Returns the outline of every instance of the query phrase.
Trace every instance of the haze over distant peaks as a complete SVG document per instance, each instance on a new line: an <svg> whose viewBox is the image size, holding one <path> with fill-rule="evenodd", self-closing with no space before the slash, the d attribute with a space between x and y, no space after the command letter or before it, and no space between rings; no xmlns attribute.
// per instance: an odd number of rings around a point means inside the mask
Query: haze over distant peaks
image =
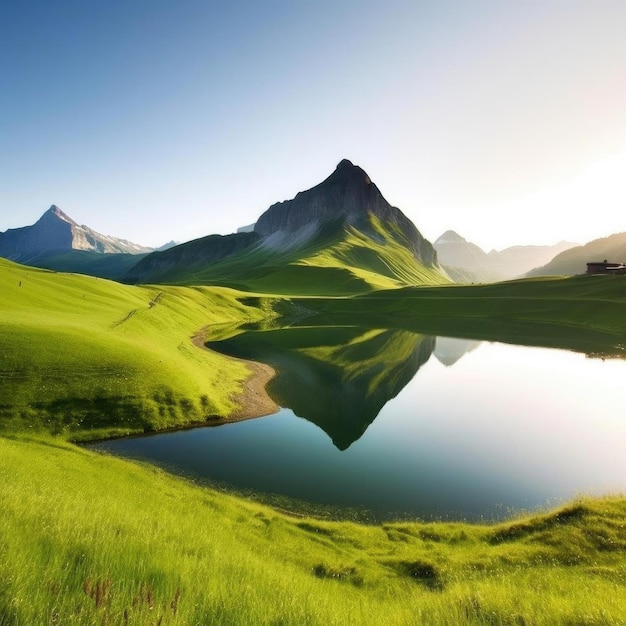
<svg viewBox="0 0 626 626"><path fill-rule="evenodd" d="M600 261L606 259L610 262L626 262L626 232L612 234L606 237L593 240L581 246L570 247L556 256L548 263L529 272L527 276L560 275L573 275L585 273L587 262Z"/></svg>
<svg viewBox="0 0 626 626"><path fill-rule="evenodd" d="M578 244L564 241L548 246L536 246L532 245L514 246L499 251L495 250L486 253L477 245L468 241L454 231L448 230L439 237L433 244L437 251L439 260L449 274L456 280L460 282L490 282L515 278L522 276L534 268L546 263L560 253Z"/></svg>
<svg viewBox="0 0 626 626"><path fill-rule="evenodd" d="M16 261L26 263L43 255L56 254L77 250L99 253L116 253L137 254L149 252L153 249L121 239L101 234L84 225L80 225L67 215L57 206L53 204L40 218L34 225L8 230L0 234L0 256Z"/></svg>
<svg viewBox="0 0 626 626"><path fill-rule="evenodd" d="M454 231L452 230L446 230L434 243L434 245L454 244L459 243L467 243L467 240Z"/></svg>

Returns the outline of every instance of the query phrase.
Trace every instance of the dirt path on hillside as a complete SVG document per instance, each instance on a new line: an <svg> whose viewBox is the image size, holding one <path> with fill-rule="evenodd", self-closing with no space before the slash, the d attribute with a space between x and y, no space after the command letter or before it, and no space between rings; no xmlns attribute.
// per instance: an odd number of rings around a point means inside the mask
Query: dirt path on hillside
<svg viewBox="0 0 626 626"><path fill-rule="evenodd" d="M237 404L237 408L224 420L228 422L236 422L276 413L280 407L270 398L265 389L266 385L276 374L275 370L269 365L253 361L232 357L228 357L245 364L251 373L243 383L243 391L230 399ZM193 344L201 350L212 351L203 344L207 327L203 327L195 333L192 339Z"/></svg>

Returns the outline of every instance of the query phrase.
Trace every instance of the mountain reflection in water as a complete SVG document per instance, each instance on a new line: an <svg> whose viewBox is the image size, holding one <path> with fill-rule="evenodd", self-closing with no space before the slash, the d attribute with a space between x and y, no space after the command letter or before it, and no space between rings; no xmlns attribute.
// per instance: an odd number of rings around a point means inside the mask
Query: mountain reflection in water
<svg viewBox="0 0 626 626"><path fill-rule="evenodd" d="M381 329L365 329L357 327L311 328L302 327L268 330L252 330L220 342L210 342L207 346L228 355L269 363L276 371L276 375L267 386L266 391L276 403L315 424L325 431L339 450L344 450L361 437L388 401L397 396L434 353L441 363L448 366L454 364L465 353L476 348L480 342L460 339L436 338L403 330Z"/></svg>
<svg viewBox="0 0 626 626"><path fill-rule="evenodd" d="M90 447L156 463L175 473L260 494L275 494L331 507L354 507L371 519L403 518L492 520L505 518L513 510L528 510L570 499L581 493L619 493L625 489L626 461L623 452L626 428L623 410L623 383L626 365L622 359L589 359L573 351L515 346L495 341L478 342L428 336L409 331L335 326L262 330L231 328L229 338L208 345L228 354L271 363L278 373L267 390L283 408L276 415L221 426L101 442Z"/></svg>

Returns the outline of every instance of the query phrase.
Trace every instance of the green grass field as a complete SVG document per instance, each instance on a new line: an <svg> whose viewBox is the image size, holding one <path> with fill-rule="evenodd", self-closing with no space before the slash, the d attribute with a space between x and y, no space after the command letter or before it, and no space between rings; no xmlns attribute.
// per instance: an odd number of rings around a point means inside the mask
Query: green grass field
<svg viewBox="0 0 626 626"><path fill-rule="evenodd" d="M275 323L279 311L310 322L413 330L489 338L552 345L619 355L626 342L626 281L618 277L531 281L479 287L408 288L349 298L305 298L283 301L221 287L133 287L88 277L51 273L0 260L0 515L0 626L79 625L383 625L623 626L626 622L626 497L587 499L558 510L493 526L420 522L367 525L293 515L173 477L152 467L90 452L66 441L173 427L231 416L250 371L245 364L200 348L192 337L219 336L243 323ZM343 331L339 335L356 335L347 345L358 354L361 343L386 337L381 331ZM324 360L325 351L318 349L307 357ZM329 358L340 358L329 346Z"/></svg>
<svg viewBox="0 0 626 626"><path fill-rule="evenodd" d="M374 327L400 328L428 334L489 340L539 346L563 348L595 354L620 357L626 356L626 281L620 276L580 276L570 278L556 277L524 280L472 286L418 287L378 291L352 298L316 299L303 300L303 305L319 313L315 323L331 325L359 322Z"/></svg>
<svg viewBox="0 0 626 626"><path fill-rule="evenodd" d="M493 526L440 523L393 523L371 526L293 516L185 482L154 469L52 441L0 440L0 538L0 626L30 626L42 624L119 625L328 625L485 624L566 626L623 624L626 613L626 500L614 498L580 501L558 511Z"/></svg>
<svg viewBox="0 0 626 626"><path fill-rule="evenodd" d="M0 311L0 432L38 430L89 438L154 430L227 417L234 409L244 381L251 374L245 364L199 348L192 341L193 336L204 328L228 323L258 320L268 313L240 303L233 291L223 288L135 287L84 276L52 273L0 260L0 289L4 296Z"/></svg>

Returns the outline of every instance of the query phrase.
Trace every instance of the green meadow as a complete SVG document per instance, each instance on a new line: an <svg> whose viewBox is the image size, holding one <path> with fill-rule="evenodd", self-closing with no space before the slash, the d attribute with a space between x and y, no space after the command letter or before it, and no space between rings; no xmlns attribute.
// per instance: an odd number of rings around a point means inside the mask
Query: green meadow
<svg viewBox="0 0 626 626"><path fill-rule="evenodd" d="M0 626L59 625L307 625L450 625L556 626L624 625L626 621L626 499L624 495L575 501L564 507L494 525L405 522L366 525L303 514L286 503L281 510L181 479L146 465L92 452L71 442L229 420L240 405L252 371L247 364L203 348L207 338L234 335L241 325L271 328L281 324L337 326L337 341L347 338L352 363L363 341L394 343L381 329L388 328L562 347L609 356L622 356L626 338L626 281L619 277L585 277L528 281L469 287L420 287L376 291L355 297L322 297L302 293L285 298L238 291L230 287L130 286L91 277L48 272L0 260L0 503ZM344 359L330 348L303 352L300 359ZM392 368L403 347L390 345L385 357L399 381L405 374ZM357 366L364 372L374 371L377 364L364 361ZM292 335L276 333L284 344Z"/></svg>
<svg viewBox="0 0 626 626"><path fill-rule="evenodd" d="M499 341L528 345L562 348L594 354L621 357L626 354L626 282L619 276L583 276L570 277L549 277L470 286L416 287L377 291L351 298L342 298L309 300L306 304L318 313L315 323L333 325L352 323L356 320L374 327L398 328L437 335Z"/></svg>
<svg viewBox="0 0 626 626"><path fill-rule="evenodd" d="M42 624L231 625L283 624L287 625L420 624L592 625L623 624L626 613L626 500L615 498L579 501L559 510L493 526L440 523L392 523L367 525L294 516L183 481L152 468L83 450L62 442L0 439L0 490L2 505L0 520L0 625L7 626Z"/></svg>
<svg viewBox="0 0 626 626"><path fill-rule="evenodd" d="M0 285L3 295L0 320L0 432L39 431L90 438L136 433L210 421L227 417L237 408L237 398L251 371L245 364L199 348L194 343L194 336L201 343L204 330L218 325L257 320L267 316L268 312L241 304L232 291L225 288L134 287L86 276L53 273L0 260Z"/></svg>

